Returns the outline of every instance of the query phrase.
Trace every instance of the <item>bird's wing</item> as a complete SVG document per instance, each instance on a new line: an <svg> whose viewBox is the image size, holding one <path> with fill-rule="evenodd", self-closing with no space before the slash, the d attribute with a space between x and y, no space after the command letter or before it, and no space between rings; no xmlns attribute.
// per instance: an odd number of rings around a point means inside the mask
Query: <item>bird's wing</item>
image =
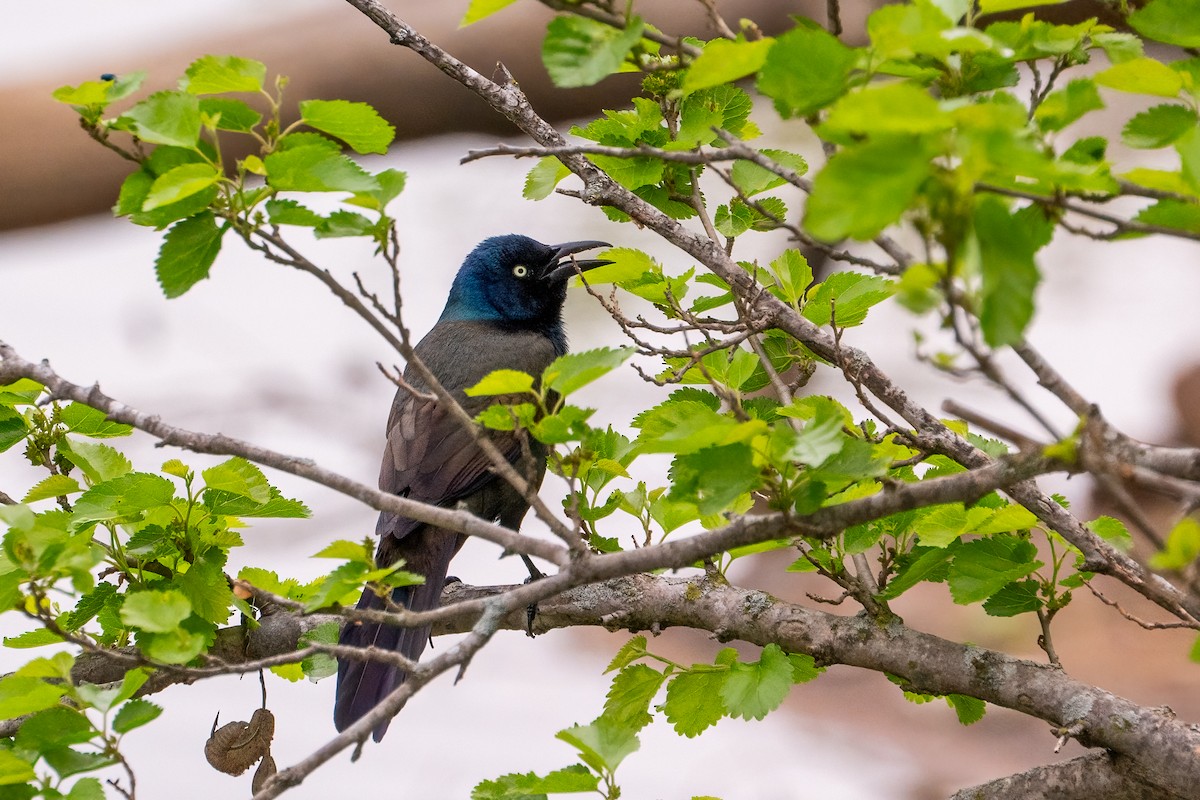
<svg viewBox="0 0 1200 800"><path fill-rule="evenodd" d="M380 470L379 486L382 491L437 505L447 506L478 491L492 477L491 462L475 442L472 433L435 401L407 393L398 396L389 421L390 425ZM521 456L521 443L516 432L488 430L488 437L511 464ZM384 512L380 517L376 533L402 538L419 525L416 521Z"/></svg>

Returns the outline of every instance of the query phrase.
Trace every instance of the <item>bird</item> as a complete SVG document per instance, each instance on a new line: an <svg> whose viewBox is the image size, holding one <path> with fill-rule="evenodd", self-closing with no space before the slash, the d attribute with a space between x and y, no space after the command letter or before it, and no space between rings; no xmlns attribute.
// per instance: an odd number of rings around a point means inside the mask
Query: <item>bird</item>
<svg viewBox="0 0 1200 800"><path fill-rule="evenodd" d="M512 234L485 239L467 255L456 275L440 318L414 349L415 355L469 414L475 416L502 397L468 397L464 392L496 369L518 370L536 377L569 348L562 313L570 276L612 262L604 259L575 259L576 253L612 245L592 239L548 246L523 235ZM379 478L380 490L441 507L463 508L484 519L518 530L529 503L504 479L498 476L468 430L432 397L422 377L409 364L391 406ZM391 601L416 613L437 607L451 561L467 537L386 510L379 515L375 531L379 537L376 560L382 567L404 559L404 569L424 576L424 584L393 589ZM376 661L339 658L334 721L341 732L368 713L407 676L396 666ZM369 622L348 622L341 631L339 644L359 648L371 646L400 653L416 662L430 639L429 626L405 628ZM546 470L546 448L519 432L486 430L485 434L536 490ZM361 610L384 610L386 601L368 587L356 607ZM373 728L373 739L380 742L390 722L388 718Z"/></svg>

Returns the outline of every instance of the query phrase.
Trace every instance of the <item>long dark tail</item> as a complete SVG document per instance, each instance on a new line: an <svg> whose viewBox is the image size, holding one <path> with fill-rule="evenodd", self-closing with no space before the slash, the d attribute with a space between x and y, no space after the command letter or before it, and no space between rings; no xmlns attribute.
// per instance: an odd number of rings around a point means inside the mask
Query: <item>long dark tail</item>
<svg viewBox="0 0 1200 800"><path fill-rule="evenodd" d="M390 664L374 661L339 659L334 719L337 730L342 731L372 710L381 700L404 681L406 673ZM429 639L430 627L406 628L371 623L351 624L343 628L339 641L342 646L363 647L374 646L378 648L397 652L414 661L418 660ZM441 575L429 575L424 585L398 588L393 591L392 601L414 611L424 611L437 607L445 578L445 566ZM373 592L365 591L356 607L361 610L384 610L384 601ZM382 722L372 731L375 742L382 740L391 719Z"/></svg>

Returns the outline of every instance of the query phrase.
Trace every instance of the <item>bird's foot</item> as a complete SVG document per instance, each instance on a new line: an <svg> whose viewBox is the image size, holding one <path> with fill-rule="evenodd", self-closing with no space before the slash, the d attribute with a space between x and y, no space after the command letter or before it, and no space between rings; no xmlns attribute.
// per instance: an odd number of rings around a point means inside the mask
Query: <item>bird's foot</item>
<svg viewBox="0 0 1200 800"><path fill-rule="evenodd" d="M527 605L526 612L526 635L532 638L536 635L533 628L538 609L537 602ZM530 573L529 577L523 583L528 584L545 577L545 574L539 570L529 557L522 555L521 557Z"/></svg>

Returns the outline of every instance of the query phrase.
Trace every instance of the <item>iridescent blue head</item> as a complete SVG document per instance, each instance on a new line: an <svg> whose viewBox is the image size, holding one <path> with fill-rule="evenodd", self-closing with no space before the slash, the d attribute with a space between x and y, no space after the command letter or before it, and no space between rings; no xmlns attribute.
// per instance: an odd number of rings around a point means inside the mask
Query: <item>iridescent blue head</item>
<svg viewBox="0 0 1200 800"><path fill-rule="evenodd" d="M578 241L548 246L523 235L504 235L484 240L467 256L454 281L441 319L495 322L507 327L535 330L543 333L565 348L561 314L566 295L567 280L579 270L585 270L613 262L597 259L574 259L574 253L610 245L599 241Z"/></svg>

